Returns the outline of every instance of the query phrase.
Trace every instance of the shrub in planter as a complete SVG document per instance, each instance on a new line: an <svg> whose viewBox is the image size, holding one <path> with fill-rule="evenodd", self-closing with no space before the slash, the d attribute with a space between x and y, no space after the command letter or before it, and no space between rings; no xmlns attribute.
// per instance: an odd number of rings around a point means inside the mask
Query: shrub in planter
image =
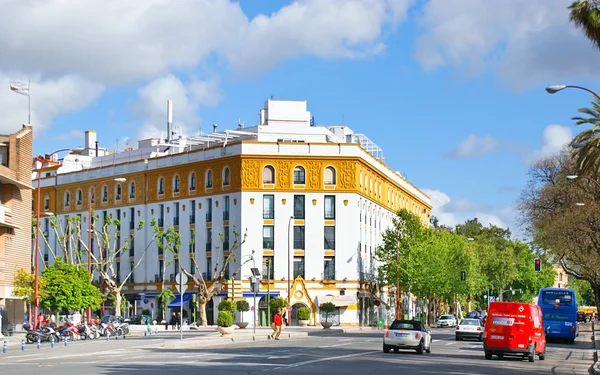
<svg viewBox="0 0 600 375"><path fill-rule="evenodd" d="M236 310L236 304L234 301L230 300L222 300L218 305L218 310L221 311L226 311L231 313L232 315Z"/></svg>
<svg viewBox="0 0 600 375"><path fill-rule="evenodd" d="M297 316L298 320L310 320L310 311L309 309L305 307L302 307L297 310Z"/></svg>
<svg viewBox="0 0 600 375"><path fill-rule="evenodd" d="M217 321L217 325L220 327L229 327L233 326L233 317L231 312L230 311L220 310L218 314Z"/></svg>
<svg viewBox="0 0 600 375"><path fill-rule="evenodd" d="M328 328L332 326L330 322L328 322L328 317L330 313L335 312L336 308L336 307L333 303L329 302L322 303L319 307L322 312L325 312L325 321L320 323L324 328Z"/></svg>
<svg viewBox="0 0 600 375"><path fill-rule="evenodd" d="M236 310L241 313L242 321L243 319L243 312L246 312L250 310L250 308L249 303L245 300L241 300L236 302Z"/></svg>

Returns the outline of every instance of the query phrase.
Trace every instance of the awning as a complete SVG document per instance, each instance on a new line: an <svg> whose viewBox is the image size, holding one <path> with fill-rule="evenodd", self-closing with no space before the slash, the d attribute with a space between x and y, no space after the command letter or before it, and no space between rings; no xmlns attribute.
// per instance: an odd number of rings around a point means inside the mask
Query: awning
<svg viewBox="0 0 600 375"><path fill-rule="evenodd" d="M170 302L167 307L170 308L177 308L181 306L181 301L179 293L178 295L175 295L175 299ZM188 303L192 298L193 293L184 293L183 296L183 303L184 305Z"/></svg>
<svg viewBox="0 0 600 375"><path fill-rule="evenodd" d="M16 186L23 189L29 189L33 190L33 186L24 182L20 181L8 176L1 173L0 174L0 183L15 185Z"/></svg>
<svg viewBox="0 0 600 375"><path fill-rule="evenodd" d="M343 307L353 305L357 303L356 297L351 295L349 296L333 296L330 295L326 296L316 296L316 305L319 306L324 303L329 302L333 303L336 307Z"/></svg>

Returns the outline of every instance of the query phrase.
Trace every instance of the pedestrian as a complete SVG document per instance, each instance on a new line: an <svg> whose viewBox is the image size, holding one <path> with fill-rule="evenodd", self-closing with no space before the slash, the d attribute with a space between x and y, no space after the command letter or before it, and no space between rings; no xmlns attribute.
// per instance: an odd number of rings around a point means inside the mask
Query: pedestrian
<svg viewBox="0 0 600 375"><path fill-rule="evenodd" d="M181 316L180 312L177 312L176 317L176 321L177 329L179 330L181 327Z"/></svg>
<svg viewBox="0 0 600 375"><path fill-rule="evenodd" d="M175 312L173 312L170 321L170 325L172 326L172 330L175 330L177 323L177 317Z"/></svg>
<svg viewBox="0 0 600 375"><path fill-rule="evenodd" d="M281 333L282 323L282 313L284 312L280 308L274 316L273 321L274 326L273 329L273 334L270 336L275 340L279 340L279 337Z"/></svg>

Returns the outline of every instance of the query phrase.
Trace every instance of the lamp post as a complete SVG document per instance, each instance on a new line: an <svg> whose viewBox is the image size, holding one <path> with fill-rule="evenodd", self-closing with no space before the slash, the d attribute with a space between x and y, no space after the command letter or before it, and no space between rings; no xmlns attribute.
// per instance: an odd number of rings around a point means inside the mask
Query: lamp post
<svg viewBox="0 0 600 375"><path fill-rule="evenodd" d="M92 201L94 197L96 189L101 185L109 181L124 182L126 181L126 178L114 178L110 179L106 179L101 181L90 190L88 200L88 236L87 240L88 260L88 271L92 276L92 255L91 251L92 237L92 205ZM88 324L91 324L91 305L88 305L87 316L87 320Z"/></svg>
<svg viewBox="0 0 600 375"><path fill-rule="evenodd" d="M590 177L584 176L572 175L568 175L567 177L566 175L567 180L571 180L572 181L577 179L580 178L586 179L592 182L597 186L600 188L600 182Z"/></svg>
<svg viewBox="0 0 600 375"><path fill-rule="evenodd" d="M292 223L294 219L294 216L290 216L288 223L288 260L287 295L288 302L287 313L287 325L290 326L291 324L291 304L290 306L291 298L291 260L291 229Z"/></svg>
<svg viewBox="0 0 600 375"><path fill-rule="evenodd" d="M571 85L554 85L546 87L546 92L550 94L554 94L567 88L570 88L582 90L590 93L600 100L600 96L598 94L591 90L587 88L581 86Z"/></svg>
<svg viewBox="0 0 600 375"><path fill-rule="evenodd" d="M38 319L37 318L39 307L39 251L40 253L39 244L40 223L41 213L41 169L43 169L46 159L38 156L33 160L40 163L40 167L37 171L37 181L36 204L36 214L35 212L36 222L35 247L34 272L34 305L33 322L32 327L37 328ZM71 151L71 149L61 149L47 155L50 156L65 151Z"/></svg>

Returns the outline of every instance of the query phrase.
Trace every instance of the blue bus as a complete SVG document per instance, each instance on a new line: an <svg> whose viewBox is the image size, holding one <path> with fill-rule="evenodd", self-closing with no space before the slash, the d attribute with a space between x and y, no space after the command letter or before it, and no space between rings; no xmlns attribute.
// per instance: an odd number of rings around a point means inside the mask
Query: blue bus
<svg viewBox="0 0 600 375"><path fill-rule="evenodd" d="M578 334L577 314L578 308L575 291L571 289L561 288L543 288L539 290L538 299L538 304L542 310L544 330L547 338L567 339L569 343L573 343Z"/></svg>

